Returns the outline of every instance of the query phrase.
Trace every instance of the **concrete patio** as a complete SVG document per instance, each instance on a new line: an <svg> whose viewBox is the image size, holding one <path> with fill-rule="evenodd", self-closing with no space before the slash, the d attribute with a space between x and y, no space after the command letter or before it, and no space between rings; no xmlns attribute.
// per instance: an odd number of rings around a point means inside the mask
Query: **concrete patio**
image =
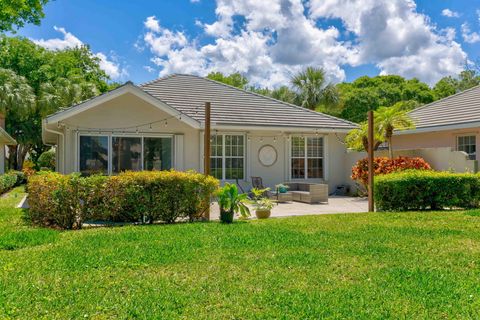
<svg viewBox="0 0 480 320"><path fill-rule="evenodd" d="M272 211L271 217L284 217L293 216L316 215L326 214L345 213L360 213L368 211L368 202L366 198L334 196L333 196L329 198L329 202L324 204L311 204L296 202L279 203ZM219 209L217 204L213 202L211 209L211 220L219 220ZM252 211L252 217L255 217L253 210Z"/></svg>

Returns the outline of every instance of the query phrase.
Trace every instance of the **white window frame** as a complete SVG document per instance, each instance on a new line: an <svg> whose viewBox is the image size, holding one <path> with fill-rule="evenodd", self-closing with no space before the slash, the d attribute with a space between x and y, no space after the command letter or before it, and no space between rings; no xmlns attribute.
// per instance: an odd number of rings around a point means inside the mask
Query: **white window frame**
<svg viewBox="0 0 480 320"><path fill-rule="evenodd" d="M226 158L243 158L243 177L239 178L239 180L245 180L246 173L247 169L246 167L247 147L246 135L244 133L224 132L226 133L215 133L211 134L211 137L218 136L222 136L222 157L217 156L213 157L210 153L210 159L217 159L222 158L222 174L221 181L235 181L235 179L226 179ZM243 156L241 157L237 156L233 157L231 156L227 157L225 151L225 136L239 136L243 137Z"/></svg>
<svg viewBox="0 0 480 320"><path fill-rule="evenodd" d="M141 133L137 134L133 133L113 133L91 132L78 132L77 136L76 157L76 166L75 171L80 172L80 138L83 136L100 136L108 138L108 167L107 174L110 175L117 174L113 172L113 137L134 138L141 138L141 171L145 170L144 169L144 138L171 138L171 160L172 168L176 167L175 166L175 139L174 134L156 134L152 133L148 134Z"/></svg>
<svg viewBox="0 0 480 320"><path fill-rule="evenodd" d="M290 180L325 180L326 174L326 150L327 146L326 141L326 135L290 135L288 139L288 176ZM308 138L317 138L322 139L322 153L321 157L308 157ZM308 159L322 159L322 176L319 178L312 178L308 177ZM305 178L294 178L292 174L292 159L304 159L304 164ZM292 152L293 154L293 148L292 144L294 138L304 138L304 157L293 157Z"/></svg>
<svg viewBox="0 0 480 320"><path fill-rule="evenodd" d="M477 145L476 147L477 142L477 138L476 134L472 133L471 134L467 133L465 134L457 135L456 138L456 150L458 151L462 151L468 154L468 155L471 160L476 160L477 158ZM464 146L471 145L469 146L474 145L475 147L475 153L473 156L475 157L472 159L470 158L471 156L471 154L469 154L465 151L464 150L460 150L460 146L459 139L462 138L470 138L473 137L475 142L473 143L475 144L461 144Z"/></svg>

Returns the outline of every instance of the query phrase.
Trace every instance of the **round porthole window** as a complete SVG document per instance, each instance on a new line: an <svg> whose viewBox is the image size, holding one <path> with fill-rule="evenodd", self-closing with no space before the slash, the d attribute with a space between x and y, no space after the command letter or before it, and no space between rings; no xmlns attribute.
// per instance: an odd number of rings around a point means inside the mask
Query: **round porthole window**
<svg viewBox="0 0 480 320"><path fill-rule="evenodd" d="M260 148L258 156L259 158L260 163L265 166L271 166L276 162L277 158L277 152L275 148L271 145L265 145Z"/></svg>

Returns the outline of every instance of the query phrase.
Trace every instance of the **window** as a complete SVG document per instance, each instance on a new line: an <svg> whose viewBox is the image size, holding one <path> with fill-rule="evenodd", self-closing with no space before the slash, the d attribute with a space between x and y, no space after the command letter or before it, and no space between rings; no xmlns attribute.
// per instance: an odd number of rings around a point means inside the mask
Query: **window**
<svg viewBox="0 0 480 320"><path fill-rule="evenodd" d="M173 158L173 138L169 137L131 137L115 136L111 137L107 136L89 136L81 135L79 141L79 168L81 173L88 175L96 173L106 174L117 173L128 170L136 171L145 170L168 170L172 168Z"/></svg>
<svg viewBox="0 0 480 320"><path fill-rule="evenodd" d="M459 151L463 151L468 154L468 155L471 160L476 160L476 136L458 136L457 139L457 150Z"/></svg>
<svg viewBox="0 0 480 320"><path fill-rule="evenodd" d="M213 135L211 139L211 175L222 180L227 180L244 179L245 171L244 165L245 161L245 140L243 135L233 135L223 134L221 135Z"/></svg>
<svg viewBox="0 0 480 320"><path fill-rule="evenodd" d="M108 160L109 156L108 151L108 136L80 136L80 172L88 175L98 173L104 174L108 174Z"/></svg>
<svg viewBox="0 0 480 320"><path fill-rule="evenodd" d="M301 137L295 136L291 138L291 179L306 179L323 178L323 137Z"/></svg>
<svg viewBox="0 0 480 320"><path fill-rule="evenodd" d="M144 138L144 170L168 170L172 168L172 138L150 138Z"/></svg>

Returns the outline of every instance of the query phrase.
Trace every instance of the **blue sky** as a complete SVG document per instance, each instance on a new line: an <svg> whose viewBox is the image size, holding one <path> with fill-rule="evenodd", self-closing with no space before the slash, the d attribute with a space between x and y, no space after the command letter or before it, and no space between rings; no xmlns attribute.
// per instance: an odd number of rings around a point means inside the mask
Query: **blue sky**
<svg viewBox="0 0 480 320"><path fill-rule="evenodd" d="M86 43L102 60L102 67L116 80L121 82L129 80L139 83L173 72L193 73L203 75L214 70L229 73L238 71L250 78L255 85L272 87L287 83L290 75L309 65L323 67L332 81L351 81L362 75L399 74L409 78L415 77L432 84L442 76L459 73L466 61L480 59L480 0L349 0L262 0L163 0L159 1L58 0L48 3L45 9L46 17L40 26L29 25L18 31L19 35L25 36L48 48L54 49Z"/></svg>

